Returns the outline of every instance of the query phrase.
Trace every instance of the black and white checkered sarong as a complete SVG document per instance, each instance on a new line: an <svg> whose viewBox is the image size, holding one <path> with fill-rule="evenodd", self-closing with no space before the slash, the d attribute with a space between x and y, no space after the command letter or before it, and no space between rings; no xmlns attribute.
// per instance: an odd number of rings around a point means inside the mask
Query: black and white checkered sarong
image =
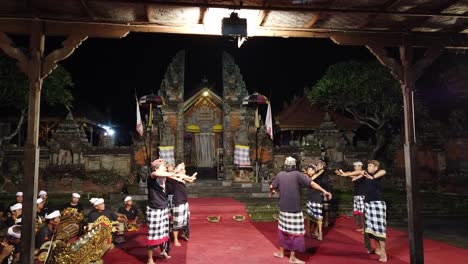
<svg viewBox="0 0 468 264"><path fill-rule="evenodd" d="M361 195L356 195L355 197L354 195L353 210L353 214L355 215L359 214L363 214L364 210L364 202L365 196Z"/></svg>
<svg viewBox="0 0 468 264"><path fill-rule="evenodd" d="M322 210L323 206L322 203L318 203L309 201L307 201L306 206L306 213L310 216L318 220L322 220L323 218Z"/></svg>
<svg viewBox="0 0 468 264"><path fill-rule="evenodd" d="M173 206L172 210L173 224L173 229L176 230L182 229L186 227L188 225L188 221L190 214L189 207L189 203L185 203L183 204Z"/></svg>
<svg viewBox="0 0 468 264"><path fill-rule="evenodd" d="M147 210L148 236L148 246L152 246L159 245L169 240L169 213L168 208L160 209L154 209L147 206Z"/></svg>
<svg viewBox="0 0 468 264"><path fill-rule="evenodd" d="M386 205L384 201L373 201L365 203L365 231L367 234L375 236L376 238L380 238L385 239L386 237Z"/></svg>
<svg viewBox="0 0 468 264"><path fill-rule="evenodd" d="M278 226L279 230L292 235L304 235L305 233L304 222L303 213L301 212L292 213L286 212L282 212L280 211L278 222Z"/></svg>

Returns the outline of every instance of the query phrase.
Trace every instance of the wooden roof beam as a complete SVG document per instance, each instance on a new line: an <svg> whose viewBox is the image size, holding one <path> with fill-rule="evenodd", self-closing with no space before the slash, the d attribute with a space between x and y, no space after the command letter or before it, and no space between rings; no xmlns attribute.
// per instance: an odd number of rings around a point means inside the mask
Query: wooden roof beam
<svg viewBox="0 0 468 264"><path fill-rule="evenodd" d="M387 0L384 4L379 7L378 10L380 10L384 11L388 9L392 8L399 4L402 0ZM367 19L365 22L358 26L358 28L364 28L368 27L372 20L376 18L379 15L377 14L369 14Z"/></svg>
<svg viewBox="0 0 468 264"><path fill-rule="evenodd" d="M84 10L88 17L92 19L92 20L96 20L97 19L94 13L89 9L88 4L88 0L80 0L80 4L81 4L83 10Z"/></svg>
<svg viewBox="0 0 468 264"><path fill-rule="evenodd" d="M295 5L291 4L285 5L275 5L275 3L271 3L268 5L250 4L247 2L243 4L242 9L251 10L285 11L292 12L313 12L334 13L357 14L395 15L414 17L435 17L458 18L468 19L468 15L464 14L445 13L423 12L412 12L390 11L383 10L355 9L336 8L326 7L318 7L303 5ZM217 2L197 2L185 1L149 0L113 0L112 3L124 3L138 5L145 4L149 4L178 7L197 7L216 8L235 9L239 9L239 5L235 3ZM103 2L110 3L107 0L91 0L95 2Z"/></svg>
<svg viewBox="0 0 468 264"><path fill-rule="evenodd" d="M266 10L260 10L258 15L257 22L257 26L259 27L263 26L263 24L270 11Z"/></svg>
<svg viewBox="0 0 468 264"><path fill-rule="evenodd" d="M304 27L309 29L313 27L318 20L320 19L321 15L321 13L317 13L315 14L314 14L310 20L306 23Z"/></svg>
<svg viewBox="0 0 468 264"><path fill-rule="evenodd" d="M405 25L403 31L409 31L417 25L422 25L432 17L420 17L416 19L417 20L409 23L411 24L407 25L406 22L405 21L403 25ZM436 9L432 11L438 13L444 12L443 11L459 1L460 0L449 0L445 3L444 3L436 8Z"/></svg>
<svg viewBox="0 0 468 264"><path fill-rule="evenodd" d="M205 16L208 9L209 8L204 7L200 7L199 17L198 22L198 24L204 24Z"/></svg>

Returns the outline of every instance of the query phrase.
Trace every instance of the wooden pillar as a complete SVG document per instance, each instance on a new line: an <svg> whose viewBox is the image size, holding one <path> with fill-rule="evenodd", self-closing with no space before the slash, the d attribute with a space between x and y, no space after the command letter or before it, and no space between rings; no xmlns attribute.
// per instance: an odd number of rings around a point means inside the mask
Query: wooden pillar
<svg viewBox="0 0 468 264"><path fill-rule="evenodd" d="M421 208L418 179L417 179L415 154L416 148L416 140L414 112L414 102L413 93L414 95L415 82L411 67L413 58L412 49L406 46L400 46L400 58L402 65L402 70L403 78L401 86L403 98L404 118L404 128L405 134L404 151L407 199L408 221L408 232L410 248L410 257L411 263L420 264L424 263L423 244L423 227L421 215Z"/></svg>
<svg viewBox="0 0 468 264"><path fill-rule="evenodd" d="M39 131L40 109L40 105L42 82L41 74L42 72L42 64L44 52L44 44L45 40L43 23L36 21L31 24L30 47L29 78L30 83L29 88L29 101L28 118L27 137L25 146L24 163L24 175L23 180L24 194L22 219L21 242L21 264L27 264L34 263L35 222L39 167L39 151L40 149L38 139Z"/></svg>
<svg viewBox="0 0 468 264"><path fill-rule="evenodd" d="M400 82L403 96L405 138L404 145L405 168L407 199L408 221L408 229L410 249L410 257L411 263L417 264L424 263L423 246L423 228L421 214L421 204L417 174L416 173L416 161L415 157L416 149L416 140L414 110L414 94L415 84L425 69L433 63L433 61L441 55L443 51L443 47L428 47L423 57L414 63L413 54L413 48L402 38L402 44L399 48L400 60L389 57L384 46L374 45L369 44L366 46L377 59L380 63L389 68L393 76Z"/></svg>

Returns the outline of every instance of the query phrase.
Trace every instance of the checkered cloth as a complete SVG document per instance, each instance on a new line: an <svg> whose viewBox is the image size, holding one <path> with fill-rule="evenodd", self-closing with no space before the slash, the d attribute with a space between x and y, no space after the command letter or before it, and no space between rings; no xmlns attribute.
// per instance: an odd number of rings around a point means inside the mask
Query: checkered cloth
<svg viewBox="0 0 468 264"><path fill-rule="evenodd" d="M167 163L175 163L174 152L174 146L160 146L159 148L159 152L160 158L164 160Z"/></svg>
<svg viewBox="0 0 468 264"><path fill-rule="evenodd" d="M364 202L365 196L359 195L358 196L354 196L353 210L353 214L356 215L363 214L364 212Z"/></svg>
<svg viewBox="0 0 468 264"><path fill-rule="evenodd" d="M184 203L173 207L172 209L173 225L173 230L177 230L185 228L188 224L188 220L190 215L189 205L188 203Z"/></svg>
<svg viewBox="0 0 468 264"><path fill-rule="evenodd" d="M314 218L318 220L322 220L323 218L322 211L322 207L323 207L321 203L317 203L309 201L307 201L306 206L306 212L309 216Z"/></svg>
<svg viewBox="0 0 468 264"><path fill-rule="evenodd" d="M249 146L241 145L235 145L234 158L234 164L241 166L251 166L249 152Z"/></svg>
<svg viewBox="0 0 468 264"><path fill-rule="evenodd" d="M278 222L278 226L279 230L291 235L304 235L305 233L304 222L303 214L302 212L292 213L286 212L282 212L280 211Z"/></svg>
<svg viewBox="0 0 468 264"><path fill-rule="evenodd" d="M161 209L155 209L148 207L146 212L147 216L148 230L148 246L160 245L169 240L169 212L167 208Z"/></svg>
<svg viewBox="0 0 468 264"><path fill-rule="evenodd" d="M365 203L365 233L375 236L378 239L386 239L386 205L384 201L372 201Z"/></svg>

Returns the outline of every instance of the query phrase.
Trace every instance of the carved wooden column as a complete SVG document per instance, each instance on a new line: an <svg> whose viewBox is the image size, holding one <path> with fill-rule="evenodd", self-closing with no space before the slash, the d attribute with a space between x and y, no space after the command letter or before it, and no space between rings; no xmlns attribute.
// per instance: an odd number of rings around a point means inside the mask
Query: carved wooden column
<svg viewBox="0 0 468 264"><path fill-rule="evenodd" d="M15 47L13 41L4 33L0 31L0 48L9 56L17 60L18 67L25 73L29 80L29 97L28 118L27 137L25 145L24 162L24 194L21 237L21 263L28 264L34 262L35 230L36 205L39 170L39 136L40 106L42 82L57 66L57 62L66 58L88 37L84 35L73 35L67 38L63 43L63 48L54 51L44 58L45 35L44 30L44 22L35 20L31 21L30 36L30 54L29 58L19 49Z"/></svg>
<svg viewBox="0 0 468 264"><path fill-rule="evenodd" d="M414 91L416 82L426 68L442 53L443 49L439 47L428 47L424 57L415 63L413 63L413 51L412 47L406 44L403 39L403 44L399 48L400 61L394 59L388 56L385 47L373 45L367 45L367 47L383 65L389 68L396 79L400 81L403 96L404 118L405 141L404 146L405 167L408 215L408 229L410 248L410 255L411 263L424 263L423 248L423 231L421 213L420 215L421 204L419 190L419 184L416 173L416 161L415 156L416 150L416 138L414 112Z"/></svg>
<svg viewBox="0 0 468 264"><path fill-rule="evenodd" d="M44 50L45 38L43 26L42 22L36 22L32 24L30 39L30 58L28 70L28 75L30 83L29 88L29 102L28 117L27 136L24 150L24 174L23 178L24 188L24 205L22 216L23 223L21 233L21 263L25 264L34 262L35 228L36 204L38 183L39 163L39 152L40 148L38 140L39 132L40 110L40 104L42 83L43 79L41 75Z"/></svg>

